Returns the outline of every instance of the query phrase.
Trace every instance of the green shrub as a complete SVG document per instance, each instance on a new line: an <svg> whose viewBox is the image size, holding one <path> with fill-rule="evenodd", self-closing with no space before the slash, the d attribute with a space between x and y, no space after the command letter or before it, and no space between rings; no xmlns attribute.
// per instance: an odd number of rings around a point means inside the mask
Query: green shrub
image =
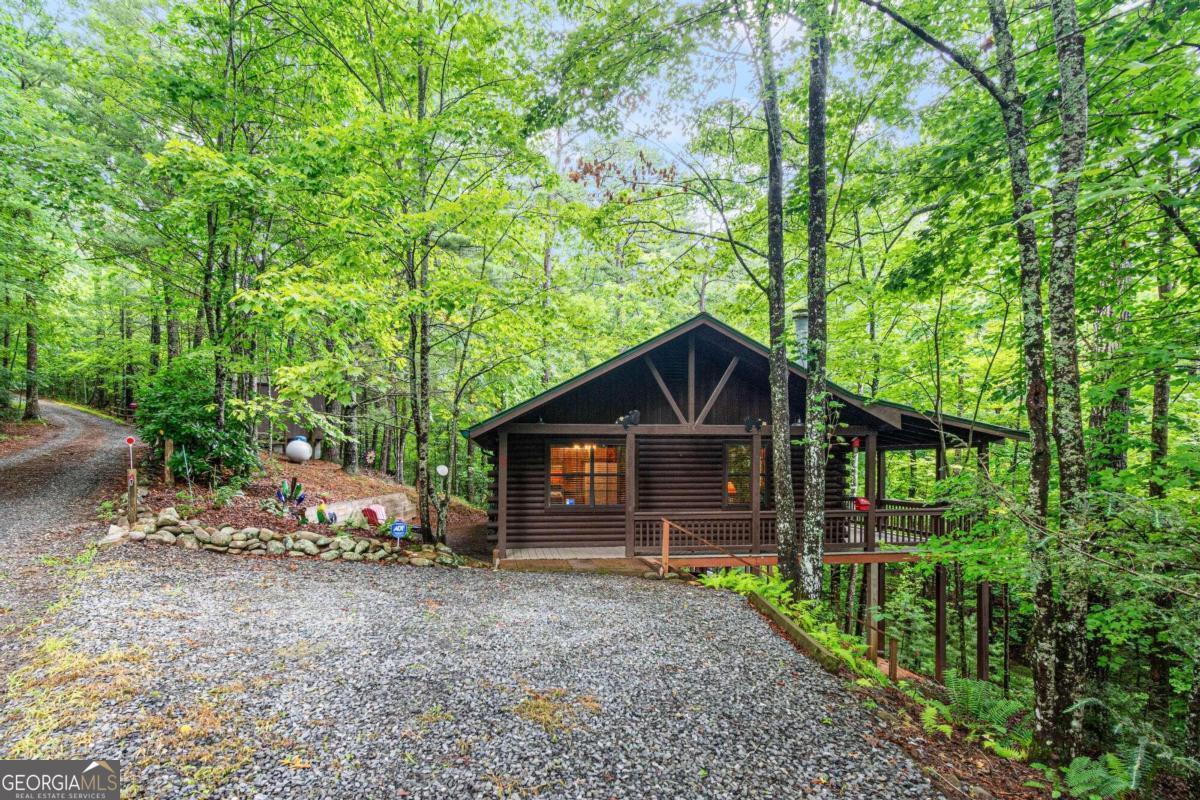
<svg viewBox="0 0 1200 800"><path fill-rule="evenodd" d="M213 353L208 350L197 350L178 357L141 383L136 398L135 423L143 440L153 444L156 453L161 459L163 440L172 439L176 446L170 465L177 475L190 480L203 480L215 483L223 469L234 475L246 475L259 466L253 435L245 424L228 420L225 430L217 430L213 380Z"/></svg>

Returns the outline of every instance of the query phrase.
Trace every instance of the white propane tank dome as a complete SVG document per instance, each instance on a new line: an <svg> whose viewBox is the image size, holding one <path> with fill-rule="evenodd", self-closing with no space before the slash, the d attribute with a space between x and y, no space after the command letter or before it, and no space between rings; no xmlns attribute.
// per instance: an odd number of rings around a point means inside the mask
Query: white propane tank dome
<svg viewBox="0 0 1200 800"><path fill-rule="evenodd" d="M297 436L290 440L285 447L285 455L292 463L304 463L311 459L313 454L313 449L305 436Z"/></svg>

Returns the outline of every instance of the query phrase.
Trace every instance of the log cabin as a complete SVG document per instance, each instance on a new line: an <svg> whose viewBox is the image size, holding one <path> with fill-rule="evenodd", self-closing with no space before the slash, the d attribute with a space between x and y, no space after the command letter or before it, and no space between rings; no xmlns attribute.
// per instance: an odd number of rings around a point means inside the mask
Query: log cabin
<svg viewBox="0 0 1200 800"><path fill-rule="evenodd" d="M497 560L526 557L632 558L666 553L668 535L672 554L753 556L768 564L775 552L775 515L772 505L767 348L704 312L546 391L469 428L464 434L491 457L490 519ZM826 470L826 558L831 564L849 556L876 562L920 544L949 525L940 506L887 497L887 454L898 451L933 449L944 465L946 448L974 448L984 465L990 443L1027 437L1014 429L865 398L836 385L830 385L833 424ZM797 509L802 509L803 453L795 438L803 435L805 372L790 363L791 458ZM850 464L864 457L863 479L855 495Z"/></svg>

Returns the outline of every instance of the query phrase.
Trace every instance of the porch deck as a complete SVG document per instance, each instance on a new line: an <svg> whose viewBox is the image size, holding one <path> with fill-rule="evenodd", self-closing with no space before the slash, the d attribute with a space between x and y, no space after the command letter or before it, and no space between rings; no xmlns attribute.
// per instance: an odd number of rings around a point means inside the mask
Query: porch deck
<svg viewBox="0 0 1200 800"><path fill-rule="evenodd" d="M572 560L585 559L589 560L604 559L622 559L626 557L625 548L620 546L613 547L548 547L510 548L507 553L506 560L519 561L544 560Z"/></svg>

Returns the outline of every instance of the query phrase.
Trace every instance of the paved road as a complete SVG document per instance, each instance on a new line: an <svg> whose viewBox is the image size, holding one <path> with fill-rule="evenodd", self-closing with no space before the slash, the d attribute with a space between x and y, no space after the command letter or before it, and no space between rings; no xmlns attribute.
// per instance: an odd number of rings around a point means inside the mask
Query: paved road
<svg viewBox="0 0 1200 800"><path fill-rule="evenodd" d="M126 448L123 441L129 432L128 428L108 420L51 402L41 401L42 415L59 428L55 436L35 446L0 459L0 544L14 534L28 534L51 528L62 528L94 519L96 497L101 490L119 487L123 479Z"/></svg>

